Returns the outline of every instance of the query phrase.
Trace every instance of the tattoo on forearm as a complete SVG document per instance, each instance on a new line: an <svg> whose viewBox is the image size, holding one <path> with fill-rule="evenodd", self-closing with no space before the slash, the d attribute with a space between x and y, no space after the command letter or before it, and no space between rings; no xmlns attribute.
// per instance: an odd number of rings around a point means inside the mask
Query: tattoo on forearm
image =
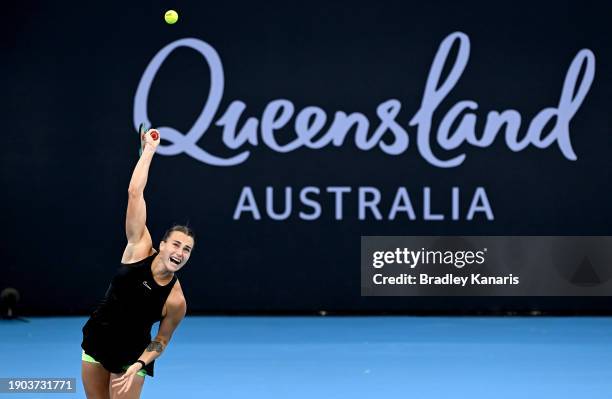
<svg viewBox="0 0 612 399"><path fill-rule="evenodd" d="M163 351L163 347L161 343L157 341L152 341L148 346L146 349L147 352L150 352L155 351L159 353L160 353Z"/></svg>

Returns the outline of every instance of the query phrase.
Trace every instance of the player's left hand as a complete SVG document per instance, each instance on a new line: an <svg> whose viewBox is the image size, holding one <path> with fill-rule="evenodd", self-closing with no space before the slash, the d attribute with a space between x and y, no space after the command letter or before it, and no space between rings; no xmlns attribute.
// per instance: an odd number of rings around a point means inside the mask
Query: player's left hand
<svg viewBox="0 0 612 399"><path fill-rule="evenodd" d="M140 363L135 363L130 366L122 376L118 378L112 380L112 387L117 388L121 387L117 394L120 395L124 393L129 391L130 387L132 386L133 380L137 373L142 368Z"/></svg>

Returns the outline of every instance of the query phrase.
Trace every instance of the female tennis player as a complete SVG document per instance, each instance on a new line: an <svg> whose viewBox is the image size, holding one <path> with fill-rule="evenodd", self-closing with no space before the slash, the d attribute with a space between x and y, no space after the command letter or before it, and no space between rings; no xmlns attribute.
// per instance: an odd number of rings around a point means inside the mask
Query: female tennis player
<svg viewBox="0 0 612 399"><path fill-rule="evenodd" d="M194 234L187 226L175 226L168 230L161 240L158 251L154 248L151 236L146 226L146 206L143 194L147 181L150 165L160 140L159 133L155 128L148 131L141 130L141 155L134 169L129 186L126 225L127 244L121 260L121 264L108 289L106 294L83 328L82 377L86 394L88 399L139 398L142 390L145 375L153 376L154 362L166 348L175 330L186 314L186 301L175 273L187 263L194 245ZM151 329L153 324L161 320L157 334L151 341Z"/></svg>

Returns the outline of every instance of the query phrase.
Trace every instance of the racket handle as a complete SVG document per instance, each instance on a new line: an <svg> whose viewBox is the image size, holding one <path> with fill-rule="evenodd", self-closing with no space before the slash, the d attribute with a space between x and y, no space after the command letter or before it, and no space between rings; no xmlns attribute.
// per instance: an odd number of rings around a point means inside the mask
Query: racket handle
<svg viewBox="0 0 612 399"><path fill-rule="evenodd" d="M151 133L151 138L156 141L159 139L159 133L155 131Z"/></svg>

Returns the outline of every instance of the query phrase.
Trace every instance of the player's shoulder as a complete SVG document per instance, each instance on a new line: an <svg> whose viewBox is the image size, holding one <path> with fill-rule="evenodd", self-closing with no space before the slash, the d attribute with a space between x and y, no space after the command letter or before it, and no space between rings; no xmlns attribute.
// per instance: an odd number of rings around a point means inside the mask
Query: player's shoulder
<svg viewBox="0 0 612 399"><path fill-rule="evenodd" d="M152 246L131 244L127 243L126 247L122 256L121 262L123 265L130 266L140 262L158 253Z"/></svg>
<svg viewBox="0 0 612 399"><path fill-rule="evenodd" d="M168 306L168 309L172 309L173 311L184 312L186 311L186 301L179 281L177 280L172 289L166 301L166 305Z"/></svg>

